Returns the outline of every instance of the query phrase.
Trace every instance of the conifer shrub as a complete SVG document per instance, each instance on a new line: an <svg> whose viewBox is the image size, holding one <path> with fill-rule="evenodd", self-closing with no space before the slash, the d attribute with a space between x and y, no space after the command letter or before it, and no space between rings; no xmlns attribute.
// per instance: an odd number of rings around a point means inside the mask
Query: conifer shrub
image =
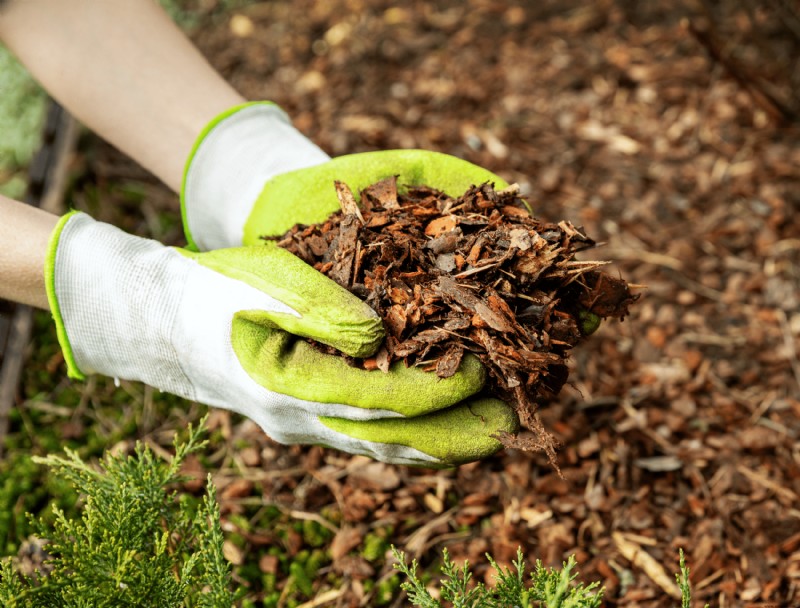
<svg viewBox="0 0 800 608"><path fill-rule="evenodd" d="M46 550L50 557L43 572L31 577L19 573L9 558L0 565L0 605L9 608L134 608L195 608L230 608L234 603L229 564L222 554L223 539L215 488L209 477L203 502L193 507L182 501L171 487L182 479L178 472L185 457L206 445L201 439L204 427L202 423L196 428L189 427L188 439L174 442L175 456L168 462L155 456L149 447L137 442L133 454L115 456L107 453L97 469L88 465L74 452L67 449L65 457L53 456L35 459L75 486L83 501L79 518L70 519L56 508L54 524L50 525L41 520L32 522L37 535L47 541Z"/></svg>

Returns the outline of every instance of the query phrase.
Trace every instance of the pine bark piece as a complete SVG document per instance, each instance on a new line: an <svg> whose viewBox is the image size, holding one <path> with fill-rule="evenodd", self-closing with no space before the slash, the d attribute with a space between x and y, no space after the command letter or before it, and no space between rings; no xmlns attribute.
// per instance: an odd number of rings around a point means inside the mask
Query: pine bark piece
<svg viewBox="0 0 800 608"><path fill-rule="evenodd" d="M586 313L622 319L639 296L632 294L626 282L599 271L604 262L576 261L575 254L596 245L581 229L564 220L554 224L533 216L514 187L498 192L489 183L474 187L456 199L424 185L399 191L396 178L391 177L370 186L360 193L360 206L346 183L334 183L342 209L320 224L294 227L277 240L279 244L363 299L381 315L388 335L379 354L365 362L350 359L351 364L386 370L393 361L402 360L408 365L420 365L441 377L453 376L466 353L476 354L490 372L488 392L513 404L525 429L520 435L497 435L507 447L545 452L556 467L557 440L542 425L537 412L538 404L558 393L567 380L569 351L585 337L582 332Z"/></svg>
<svg viewBox="0 0 800 608"><path fill-rule="evenodd" d="M345 183L336 180L334 184L343 214L340 224L339 233L331 244L333 264L327 274L340 285L350 289L352 285L352 277L359 247L359 229L364 224L364 219L352 192ZM319 239L314 239L315 244L319 247ZM307 249L304 254L308 255Z"/></svg>

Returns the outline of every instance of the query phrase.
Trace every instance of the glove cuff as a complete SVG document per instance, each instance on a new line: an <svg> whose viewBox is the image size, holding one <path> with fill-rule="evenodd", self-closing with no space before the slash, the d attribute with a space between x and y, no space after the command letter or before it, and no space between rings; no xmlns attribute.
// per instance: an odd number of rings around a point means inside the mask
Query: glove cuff
<svg viewBox="0 0 800 608"><path fill-rule="evenodd" d="M184 229L189 248L200 251L240 246L243 240L244 225L265 183L276 175L326 162L330 157L293 127L287 115L273 102L255 102L234 107L214 119L200 134L186 164L181 194L181 204Z"/></svg>
<svg viewBox="0 0 800 608"><path fill-rule="evenodd" d="M146 381L158 387L171 388L184 385L184 375L169 337L187 273L187 261L176 252L154 241L130 235L110 225L95 221L86 214L73 212L61 218L51 237L45 268L47 294L70 377L82 380L86 374L98 373L119 378Z"/></svg>
<svg viewBox="0 0 800 608"><path fill-rule="evenodd" d="M55 270L58 245L63 231L68 222L77 215L78 211L72 211L63 216L58 222L50 238L44 267L46 293L53 319L56 326L57 338L62 350L67 367L68 376L72 378L82 380L85 376L76 363L73 350L68 337L64 322L60 304L56 295L55 278Z"/></svg>

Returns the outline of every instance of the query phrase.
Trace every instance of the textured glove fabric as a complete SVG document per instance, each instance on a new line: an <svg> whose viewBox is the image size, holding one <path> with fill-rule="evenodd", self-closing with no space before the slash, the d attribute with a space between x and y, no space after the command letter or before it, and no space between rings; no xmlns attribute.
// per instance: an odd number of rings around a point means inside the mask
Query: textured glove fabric
<svg viewBox="0 0 800 608"><path fill-rule="evenodd" d="M499 431L513 431L517 422L511 409L497 400L470 403L469 398L482 388L486 372L476 359L467 359L454 377L442 380L417 368L396 367L388 373L351 368L341 356L327 355L297 336L306 336L354 356L364 356L376 351L383 337L382 323L366 304L287 252L274 247L252 247L196 253L165 247L157 242L132 236L80 213L64 216L52 238L47 267L48 295L71 376L95 373L143 382L176 395L243 414L256 422L278 442L321 444L391 462L445 466L485 457L501 447L492 435Z"/></svg>
<svg viewBox="0 0 800 608"><path fill-rule="evenodd" d="M182 209L184 226L190 248L203 251L241 245L244 225L265 182L275 175L325 162L329 159L328 155L295 129L285 113L277 106L269 102L258 102L236 107L216 118L201 134L187 163L182 190Z"/></svg>

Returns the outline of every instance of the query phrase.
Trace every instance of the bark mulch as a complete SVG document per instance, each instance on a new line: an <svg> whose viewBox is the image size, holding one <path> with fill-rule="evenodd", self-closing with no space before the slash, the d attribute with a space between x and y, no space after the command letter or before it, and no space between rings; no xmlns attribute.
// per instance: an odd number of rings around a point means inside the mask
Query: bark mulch
<svg viewBox="0 0 800 608"><path fill-rule="evenodd" d="M363 189L358 202L346 182L333 182L341 208L320 225L296 225L282 237L269 238L361 298L381 315L388 335L376 356L360 361L347 357L352 365L388 372L390 364L399 360L446 378L455 375L466 353L477 355L489 372L488 393L513 403L523 429L516 433L498 432L497 437L506 448L544 452L557 471L557 439L543 426L536 411L540 398L556 397L569 377L566 361L570 351L586 335L594 332L603 318L624 319L636 298L625 281L600 272L603 261L575 259L577 254L593 247L596 243L569 222L548 223L534 218L515 184L499 192L489 183L473 186L456 198L426 186L402 188L394 175ZM323 348L328 353L343 356L334 349Z"/></svg>

